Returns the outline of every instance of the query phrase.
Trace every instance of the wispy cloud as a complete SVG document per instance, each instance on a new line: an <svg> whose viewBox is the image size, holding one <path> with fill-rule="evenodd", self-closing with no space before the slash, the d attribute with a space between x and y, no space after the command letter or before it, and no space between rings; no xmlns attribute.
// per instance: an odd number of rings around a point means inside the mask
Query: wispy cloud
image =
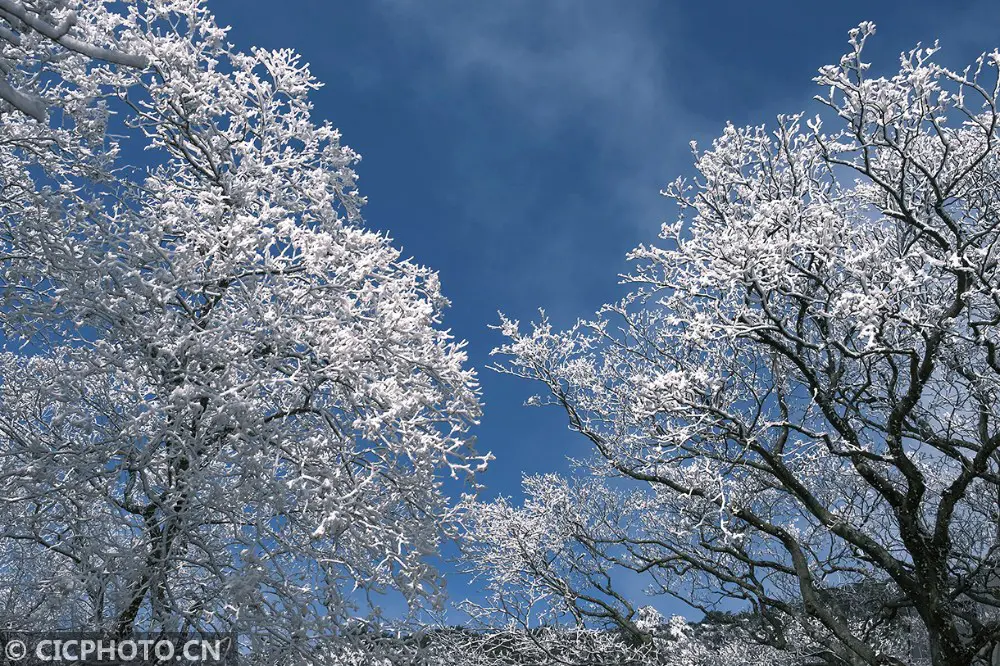
<svg viewBox="0 0 1000 666"><path fill-rule="evenodd" d="M384 0L379 4L400 32L429 40L439 50L449 74L470 83L487 81L493 85L495 94L512 109L533 119L541 130L569 120L590 124L612 135L642 131L632 120L646 126L655 113L670 110L665 73L641 3L585 3L572 0L531 1L515 0L500 3L420 2L413 0Z"/></svg>
<svg viewBox="0 0 1000 666"><path fill-rule="evenodd" d="M621 170L614 180L624 187L622 197L631 197L637 173L647 177L667 161L668 152L685 142L677 139L694 123L671 99L670 74L665 64L663 42L671 34L668 26L654 25L649 3L602 3L573 0L511 0L499 3L472 3L456 0L425 2L414 0L383 0L378 4L399 38L423 40L437 52L443 69L426 72L431 80L443 73L451 79L437 84L466 85L493 95L505 109L530 121L528 128L541 133L554 133L571 124L589 131L601 154L594 156L596 162L604 159ZM671 174L660 174L658 180L665 180ZM656 196L656 187L646 194Z"/></svg>
<svg viewBox="0 0 1000 666"><path fill-rule="evenodd" d="M534 216L534 224L563 226L566 233L542 250L568 272L583 270L613 284L618 265L598 268L586 261L587 251L576 252L574 234L597 223L613 239L623 237L614 255L621 258L636 240L652 240L661 222L672 213L657 191L674 175L678 158L683 159L696 122L671 98L672 83L664 46L671 29L655 22L653 2L605 3L570 0L509 0L497 3L472 3L459 0L381 0L377 5L394 39L432 55L413 87L429 97L446 88L449 97L458 89L494 99L496 113L516 118L522 133L516 140L556 146L572 136L566 147L576 158L585 153L586 167L572 166L586 174L586 182L571 192L556 193L565 200L541 220L535 203L554 192L543 189L524 193L501 212L477 210L480 222L508 224L511 215ZM469 174L481 180L471 186L479 192L492 186L488 174ZM484 197L470 197L470 206L483 201Z"/></svg>

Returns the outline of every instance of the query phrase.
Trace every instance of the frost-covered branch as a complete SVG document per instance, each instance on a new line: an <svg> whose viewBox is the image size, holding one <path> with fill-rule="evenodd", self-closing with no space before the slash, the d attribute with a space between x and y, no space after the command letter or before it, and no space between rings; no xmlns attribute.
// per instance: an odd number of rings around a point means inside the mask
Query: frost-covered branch
<svg viewBox="0 0 1000 666"><path fill-rule="evenodd" d="M121 17L106 8L107 3L58 0L0 0L0 85L0 99L10 104L15 110L43 123L47 120L47 108L54 100L45 98L48 84L42 83L41 72L46 70L57 78L66 75L66 81L86 75L92 61L139 69L147 67L150 60L143 54L126 52L120 48ZM58 50L52 50L55 45L70 53L81 56L68 64Z"/></svg>

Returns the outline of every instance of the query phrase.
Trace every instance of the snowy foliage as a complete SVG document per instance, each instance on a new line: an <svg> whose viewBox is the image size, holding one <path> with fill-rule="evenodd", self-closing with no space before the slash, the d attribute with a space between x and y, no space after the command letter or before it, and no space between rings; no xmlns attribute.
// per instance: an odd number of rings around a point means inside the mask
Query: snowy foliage
<svg viewBox="0 0 1000 666"><path fill-rule="evenodd" d="M332 650L328 662L343 666L537 666L586 664L590 666L791 666L798 662L774 650L762 649L737 631L727 629L721 641L715 629L690 624L677 616L657 628L660 636L644 646L631 645L617 632L591 629L547 626L528 630L511 627L475 631L465 628L436 628L405 636L370 632Z"/></svg>
<svg viewBox="0 0 1000 666"><path fill-rule="evenodd" d="M0 84L0 98L12 108L44 123L50 106L61 109L85 106L101 83L114 74L100 64L115 65L135 69L143 69L149 65L149 59L140 53L128 53L132 32L126 16L110 10L111 3L104 0L86 3L61 0L0 0Z"/></svg>
<svg viewBox="0 0 1000 666"><path fill-rule="evenodd" d="M819 70L821 114L779 117L776 128L728 126L707 150L695 150L697 177L675 182L663 193L679 205L681 218L663 227L660 244L636 248L628 296L567 331L556 331L545 318L526 329L504 318L500 371L541 383L545 393L532 402L557 406L596 453L576 481L550 476L528 478L525 506L468 502L470 567L488 578L496 596L487 611L524 619L554 615L617 626L640 643L647 636L638 607L614 585L618 569L640 573L653 593L674 595L706 611L742 604L755 619L754 640L828 664L911 664L928 655L935 666L972 664L1000 638L1000 536L998 532L1000 436L1000 152L997 148L999 53L985 54L967 70L953 71L934 63L935 46L903 54L899 71L891 77L873 77L862 55L872 24L851 31L851 49L838 64Z"/></svg>
<svg viewBox="0 0 1000 666"><path fill-rule="evenodd" d="M353 153L332 126L312 120L308 95L319 85L291 50L236 52L200 0L0 2L0 42L5 80L0 109L0 305L4 350L0 357L0 600L5 624L26 629L71 625L120 633L152 629L239 630L277 648L332 636L346 617L376 610L370 592L397 590L413 605L438 598L439 577L429 563L453 510L441 487L443 474L467 479L486 462L472 450L466 429L479 418L478 388L462 347L440 326L444 300L435 273L402 257L386 236L362 228ZM122 163L125 150L143 160Z"/></svg>

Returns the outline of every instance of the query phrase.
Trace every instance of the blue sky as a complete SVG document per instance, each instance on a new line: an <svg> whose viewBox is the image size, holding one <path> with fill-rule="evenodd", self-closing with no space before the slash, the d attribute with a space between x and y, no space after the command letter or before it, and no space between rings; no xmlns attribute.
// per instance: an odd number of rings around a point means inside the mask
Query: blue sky
<svg viewBox="0 0 1000 666"><path fill-rule="evenodd" d="M388 231L405 252L440 272L444 291L453 303L445 319L457 337L468 339L472 365L480 369L486 413L477 434L480 448L497 456L485 478L486 495L518 495L522 473L566 470L565 456L585 454L585 444L567 431L559 413L522 407L533 387L484 369L500 337L487 326L496 323L498 309L525 322L542 306L559 326L589 314L621 293L615 276L626 269L624 254L641 242L654 241L661 222L671 219L672 209L657 193L669 180L691 171L689 140L706 145L729 120L738 125L767 123L780 113L821 110L810 98L819 91L810 80L819 66L837 61L846 48L847 31L862 20L876 21L878 32L868 52L877 72L892 73L899 51L941 39L941 60L957 67L1000 45L1000 2L721 2L655 2L651 0L379 0L344 2L312 0L214 0L209 3L237 46L294 47L326 86L315 95L315 113L341 129L346 143L362 154L360 188L370 201L364 213L368 226ZM448 585L454 598L476 593L468 581L453 575ZM663 610L684 610L668 603Z"/></svg>

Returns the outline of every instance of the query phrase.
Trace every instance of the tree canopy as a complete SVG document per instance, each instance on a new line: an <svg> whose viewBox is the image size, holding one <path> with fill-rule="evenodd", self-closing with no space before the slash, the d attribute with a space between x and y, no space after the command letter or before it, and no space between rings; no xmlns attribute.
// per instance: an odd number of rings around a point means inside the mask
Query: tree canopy
<svg viewBox="0 0 1000 666"><path fill-rule="evenodd" d="M235 50L202 1L168 0L130 3L0 1L3 73L0 91L0 316L0 604L9 629L81 627L123 636L135 631L238 631L254 636L256 655L273 648L286 656L338 635L347 619L378 613L380 591L394 590L416 607L439 600L439 577L430 562L453 510L441 484L444 476L467 478L486 464L472 449L467 430L479 417L478 387L462 346L440 325L445 300L434 272L403 257L387 236L364 229L354 166L359 159L330 124L313 120L308 94L320 85L292 50Z"/></svg>
<svg viewBox="0 0 1000 666"><path fill-rule="evenodd" d="M1000 201L997 141L998 53L985 54L966 70L954 71L935 63L936 46L903 53L898 74L873 77L862 51L875 26L864 24L851 32L849 53L818 74L820 114L781 116L774 128L729 126L705 151L694 146L696 177L677 180L663 193L678 204L681 216L662 228L661 244L637 247L627 296L565 332L543 319L526 330L504 318L500 371L539 383L544 393L534 402L557 406L594 452L572 479L551 475L527 479L525 505L471 502L468 507L470 568L489 575L496 596L489 612L573 617L618 625L642 643L637 603L615 587L614 570L639 572L656 593L673 595L708 613L731 604L751 609L757 641L830 664L908 664L921 645L936 666L972 664L1000 638L998 503L1000 276L998 272ZM903 644L893 638L901 622L911 627Z"/></svg>

